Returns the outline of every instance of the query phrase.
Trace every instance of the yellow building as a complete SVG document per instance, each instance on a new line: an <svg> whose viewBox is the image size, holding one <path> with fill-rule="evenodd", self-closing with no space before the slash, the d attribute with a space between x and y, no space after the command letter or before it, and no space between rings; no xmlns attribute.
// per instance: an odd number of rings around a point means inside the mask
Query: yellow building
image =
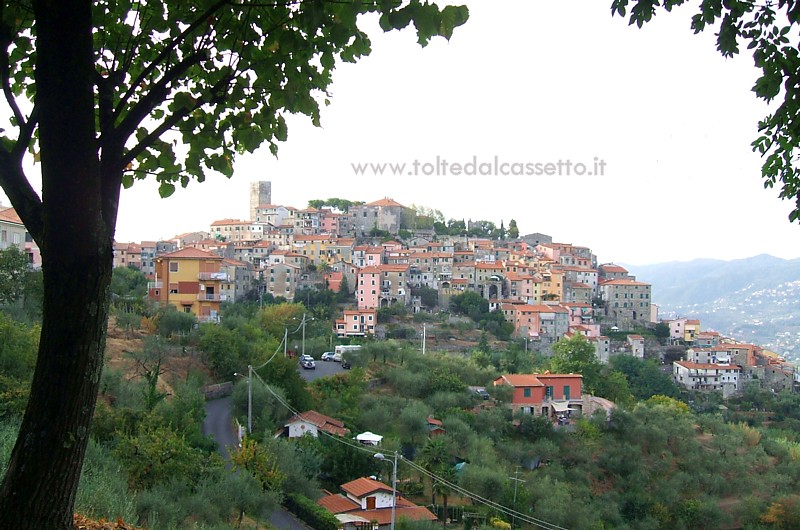
<svg viewBox="0 0 800 530"><path fill-rule="evenodd" d="M155 260L155 281L149 283L149 298L161 303L174 305L181 311L194 314L200 322L219 321L221 284L230 281L228 275L221 271L222 257L195 248L185 248L174 252L157 256Z"/></svg>

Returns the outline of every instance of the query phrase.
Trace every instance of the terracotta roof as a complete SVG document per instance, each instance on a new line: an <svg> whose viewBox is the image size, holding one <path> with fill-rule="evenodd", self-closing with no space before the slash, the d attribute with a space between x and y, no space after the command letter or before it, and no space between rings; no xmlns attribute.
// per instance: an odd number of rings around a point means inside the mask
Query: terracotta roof
<svg viewBox="0 0 800 530"><path fill-rule="evenodd" d="M344 492L352 495L358 498L362 498L374 492L381 491L392 493L392 488L376 480L366 477L362 477L342 485L341 488Z"/></svg>
<svg viewBox="0 0 800 530"><path fill-rule="evenodd" d="M360 509L360 505L340 494L331 494L323 497L317 501L317 504L334 514L342 513Z"/></svg>
<svg viewBox="0 0 800 530"><path fill-rule="evenodd" d="M293 416L287 423L287 425L299 421L304 421L313 424L318 428L328 433L340 436L345 436L349 431L345 428L343 423L340 421L312 410Z"/></svg>
<svg viewBox="0 0 800 530"><path fill-rule="evenodd" d="M234 225L251 224L251 221L246 221L235 219L221 219L223 220L218 220L211 223L211 226L226 225Z"/></svg>
<svg viewBox="0 0 800 530"><path fill-rule="evenodd" d="M359 269L358 272L360 274L379 274L383 271L380 267L376 266L367 266L369 267L364 267Z"/></svg>
<svg viewBox="0 0 800 530"><path fill-rule="evenodd" d="M403 519L414 520L426 520L433 521L437 519L435 515L426 508L414 505L410 506L401 506L399 498L395 511L397 520ZM380 509L358 511L357 515L361 516L370 521L375 521L382 526L391 524L391 508L382 508Z"/></svg>
<svg viewBox="0 0 800 530"><path fill-rule="evenodd" d="M407 264L400 264L390 265L380 265L376 267L383 272L404 272L411 267Z"/></svg>
<svg viewBox="0 0 800 530"><path fill-rule="evenodd" d="M174 259L172 258L185 259L209 259L222 260L223 258L215 254L191 247L185 247L185 248L169 253L158 256L160 258L167 258Z"/></svg>
<svg viewBox="0 0 800 530"><path fill-rule="evenodd" d="M501 376L495 380L495 384L499 379L510 385L516 387L530 387L537 386L535 387L545 386L535 375L529 374L507 374Z"/></svg>
<svg viewBox="0 0 800 530"><path fill-rule="evenodd" d="M628 339L637 340L643 340L644 338L643 336L637 335L628 335L627 337Z"/></svg>
<svg viewBox="0 0 800 530"><path fill-rule="evenodd" d="M615 264L603 264L598 267L604 272L617 273L628 273L628 270L623 267L619 266Z"/></svg>
<svg viewBox="0 0 800 530"><path fill-rule="evenodd" d="M386 197L384 198L367 204L364 206L375 207L400 207L405 208L404 206L390 198Z"/></svg>
<svg viewBox="0 0 800 530"><path fill-rule="evenodd" d="M603 281L601 285L624 286L628 285L633 286L651 286L651 284L637 281L627 278L621 278L617 279Z"/></svg>
<svg viewBox="0 0 800 530"><path fill-rule="evenodd" d="M21 219L17 213L14 208L7 207L4 209L0 210L0 220L12 223L19 224L23 224Z"/></svg>
<svg viewBox="0 0 800 530"><path fill-rule="evenodd" d="M731 371L731 370L740 371L742 368L738 365L723 365L707 363L697 363L686 361L676 361L673 363L688 369L710 370L714 370Z"/></svg>

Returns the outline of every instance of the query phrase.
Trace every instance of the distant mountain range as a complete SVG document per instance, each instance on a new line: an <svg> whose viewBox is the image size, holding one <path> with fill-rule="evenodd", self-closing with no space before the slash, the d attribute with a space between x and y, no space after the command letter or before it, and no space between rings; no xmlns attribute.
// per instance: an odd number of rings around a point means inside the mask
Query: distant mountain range
<svg viewBox="0 0 800 530"><path fill-rule="evenodd" d="M651 283L653 302L659 305L661 317L695 317L700 319L702 329L712 329L737 339L759 344L794 360L800 360L800 259L787 260L768 255L760 255L754 257L729 261L706 259L699 259L688 262L673 262L642 266L623 265L641 281Z"/></svg>

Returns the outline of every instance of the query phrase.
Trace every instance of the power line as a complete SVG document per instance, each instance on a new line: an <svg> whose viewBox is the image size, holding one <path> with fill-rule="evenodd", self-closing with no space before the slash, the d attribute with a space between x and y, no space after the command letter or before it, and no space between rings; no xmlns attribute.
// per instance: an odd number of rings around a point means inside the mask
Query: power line
<svg viewBox="0 0 800 530"><path fill-rule="evenodd" d="M508 516L515 517L524 522L546 530L568 530L568 529L515 510L485 498L445 479L411 461L404 458L400 455L399 461L404 462L410 467L426 476L442 483L449 488L463 496L493 509ZM357 450L374 455L382 452L367 447L360 443L356 444L344 438L329 433L319 428L318 433L328 438ZM259 374L254 371L256 377L280 404L295 416L301 416L300 412L295 409L277 393L263 380Z"/></svg>

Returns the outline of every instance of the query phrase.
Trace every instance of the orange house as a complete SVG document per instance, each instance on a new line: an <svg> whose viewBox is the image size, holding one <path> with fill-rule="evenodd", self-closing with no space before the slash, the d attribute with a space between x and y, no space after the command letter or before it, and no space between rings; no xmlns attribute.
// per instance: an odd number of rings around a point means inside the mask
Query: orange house
<svg viewBox="0 0 800 530"><path fill-rule="evenodd" d="M221 283L230 281L228 274L221 271L222 257L195 248L187 247L174 252L157 256L155 260L155 281L149 283L148 295L150 299L161 303L174 305L181 311L194 314L202 322L215 322L219 320Z"/></svg>
<svg viewBox="0 0 800 530"><path fill-rule="evenodd" d="M510 385L513 389L511 407L514 412L519 411L529 414L542 415L550 417L562 412L573 411L580 412L582 408L582 376L578 374L508 374L501 376L494 380L494 386Z"/></svg>

